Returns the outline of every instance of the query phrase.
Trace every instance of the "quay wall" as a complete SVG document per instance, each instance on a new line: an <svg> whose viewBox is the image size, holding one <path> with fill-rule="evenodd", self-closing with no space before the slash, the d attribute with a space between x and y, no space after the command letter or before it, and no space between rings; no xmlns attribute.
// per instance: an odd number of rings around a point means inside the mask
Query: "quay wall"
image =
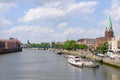
<svg viewBox="0 0 120 80"><path fill-rule="evenodd" d="M103 63L109 65L110 65L114 67L120 68L120 62L116 62L113 60L108 59L104 58L103 59Z"/></svg>
<svg viewBox="0 0 120 80"><path fill-rule="evenodd" d="M96 56L96 58L95 58L97 62L101 62L100 63L102 62L102 64L106 64L117 68L120 68L120 62L117 62L111 59L105 57L103 58ZM82 53L78 51L66 50L61 50L62 53L70 55L76 55L86 58L90 59L93 58L92 53L88 52L90 53L82 54Z"/></svg>

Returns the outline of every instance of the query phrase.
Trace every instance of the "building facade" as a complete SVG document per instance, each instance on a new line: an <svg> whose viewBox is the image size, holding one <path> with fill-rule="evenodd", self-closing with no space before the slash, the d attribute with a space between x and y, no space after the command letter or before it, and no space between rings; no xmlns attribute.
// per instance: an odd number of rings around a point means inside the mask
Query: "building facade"
<svg viewBox="0 0 120 80"><path fill-rule="evenodd" d="M90 50L94 49L95 43L95 39L83 38L85 39L79 39L77 42L77 44L86 44Z"/></svg>
<svg viewBox="0 0 120 80"><path fill-rule="evenodd" d="M114 32L112 26L112 24L111 17L109 16L107 25L105 31L105 36L103 37L96 38L96 41L95 48L100 47L105 43L110 41L114 36Z"/></svg>
<svg viewBox="0 0 120 80"><path fill-rule="evenodd" d="M120 36L116 36L118 37L113 37L111 41L107 42L109 43L109 50L110 50L116 53L116 52L120 51Z"/></svg>

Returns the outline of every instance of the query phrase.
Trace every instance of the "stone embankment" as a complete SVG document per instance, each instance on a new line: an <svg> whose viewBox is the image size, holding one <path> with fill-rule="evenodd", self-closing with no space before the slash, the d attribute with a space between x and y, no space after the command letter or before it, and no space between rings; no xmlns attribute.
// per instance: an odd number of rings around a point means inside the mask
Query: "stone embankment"
<svg viewBox="0 0 120 80"><path fill-rule="evenodd" d="M85 51L81 51L71 50L59 50L60 51L65 54L71 55L75 55L80 56L85 58L92 59L93 58L93 54L89 52ZM113 60L107 57L103 57L95 56L96 61L100 62L101 63L109 65L115 67L120 68L120 62L115 60ZM57 50L55 50L55 51L59 51Z"/></svg>

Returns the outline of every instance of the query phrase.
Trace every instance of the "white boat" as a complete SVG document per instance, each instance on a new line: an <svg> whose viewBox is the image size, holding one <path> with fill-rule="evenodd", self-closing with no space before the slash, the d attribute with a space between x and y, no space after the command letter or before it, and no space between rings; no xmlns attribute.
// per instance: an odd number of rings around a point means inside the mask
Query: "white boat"
<svg viewBox="0 0 120 80"><path fill-rule="evenodd" d="M79 57L70 55L69 57L68 55L68 62L73 65L79 67L83 67L83 63L81 62L80 61L81 58Z"/></svg>
<svg viewBox="0 0 120 80"><path fill-rule="evenodd" d="M84 67L82 66L86 67L97 68L100 66L98 64L94 64L96 63L91 60L83 59L79 57L70 55L69 57L68 55L68 62L73 65L80 67Z"/></svg>

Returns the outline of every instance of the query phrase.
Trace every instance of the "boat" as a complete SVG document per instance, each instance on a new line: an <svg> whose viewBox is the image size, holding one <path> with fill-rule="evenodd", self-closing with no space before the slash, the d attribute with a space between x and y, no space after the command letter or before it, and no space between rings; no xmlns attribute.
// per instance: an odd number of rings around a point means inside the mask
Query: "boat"
<svg viewBox="0 0 120 80"><path fill-rule="evenodd" d="M81 62L80 61L81 58L76 56L69 55L68 58L68 63L69 63L75 66L79 67L83 67L83 63Z"/></svg>
<svg viewBox="0 0 120 80"><path fill-rule="evenodd" d="M94 68L98 68L99 66L100 65L96 64L97 63L93 60L84 59L78 56L69 55L68 58L68 62L73 65L80 67L87 67Z"/></svg>
<svg viewBox="0 0 120 80"><path fill-rule="evenodd" d="M56 54L60 55L64 54L60 51L57 51Z"/></svg>

